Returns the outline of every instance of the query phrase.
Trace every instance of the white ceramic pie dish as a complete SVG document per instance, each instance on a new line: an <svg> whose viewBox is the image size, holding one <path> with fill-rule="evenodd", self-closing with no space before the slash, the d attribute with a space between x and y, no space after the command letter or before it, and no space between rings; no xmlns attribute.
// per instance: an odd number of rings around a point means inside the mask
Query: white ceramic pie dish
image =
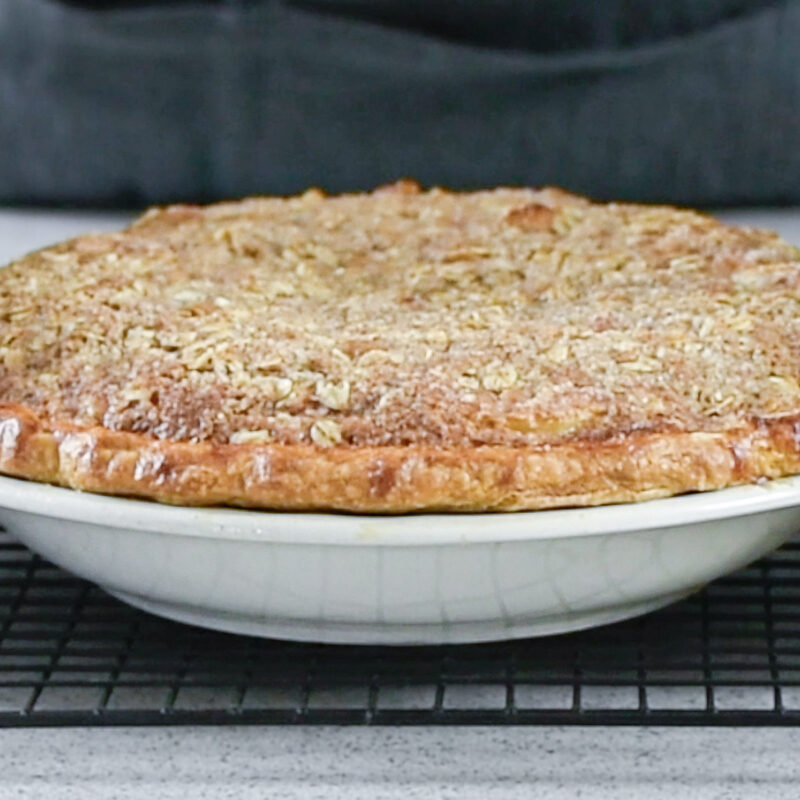
<svg viewBox="0 0 800 800"><path fill-rule="evenodd" d="M0 481L0 523L33 550L137 607L180 621L233 632L290 639L349 643L396 644L469 642L561 633L624 619L663 606L778 547L800 528L800 477L635 504L579 509L500 514L388 516L265 512L219 508L186 508L90 494L3 477Z"/></svg>

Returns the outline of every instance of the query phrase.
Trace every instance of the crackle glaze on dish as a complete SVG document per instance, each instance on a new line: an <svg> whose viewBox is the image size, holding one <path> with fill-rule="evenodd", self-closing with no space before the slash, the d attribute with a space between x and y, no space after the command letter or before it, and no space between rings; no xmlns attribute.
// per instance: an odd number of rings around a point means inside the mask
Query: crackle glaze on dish
<svg viewBox="0 0 800 800"><path fill-rule="evenodd" d="M757 558L790 539L800 523L800 477L629 505L508 514L387 516L275 513L229 509L185 508L90 494L8 478L0 478L0 521L12 534L51 561L96 583L131 604L168 618L232 632L289 639L362 644L427 644L483 641L560 633L624 619L660 607Z"/></svg>

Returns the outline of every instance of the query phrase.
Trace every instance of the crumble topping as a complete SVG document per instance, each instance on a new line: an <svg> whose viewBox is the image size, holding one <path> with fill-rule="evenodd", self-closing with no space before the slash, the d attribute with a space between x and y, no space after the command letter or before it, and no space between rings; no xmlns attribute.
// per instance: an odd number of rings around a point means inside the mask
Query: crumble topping
<svg viewBox="0 0 800 800"><path fill-rule="evenodd" d="M593 203L557 189L515 189L454 193L402 183L370 193L328 197L316 190L291 198L256 198L204 207L176 206L150 211L125 232L85 236L27 256L0 272L0 400L27 405L50 419L148 434L161 439L242 444L312 442L319 446L410 444L453 446L491 444L544 445L572 438L600 438L634 430L723 431L746 419L796 413L800 406L800 251L768 232L730 227L702 214L667 207Z"/></svg>

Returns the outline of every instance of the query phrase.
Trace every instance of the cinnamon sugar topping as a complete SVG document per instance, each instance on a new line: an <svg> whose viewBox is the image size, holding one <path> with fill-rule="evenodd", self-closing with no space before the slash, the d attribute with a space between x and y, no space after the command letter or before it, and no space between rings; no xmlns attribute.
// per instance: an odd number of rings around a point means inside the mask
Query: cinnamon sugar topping
<svg viewBox="0 0 800 800"><path fill-rule="evenodd" d="M321 447L420 443L438 446L491 445L543 445L575 438L601 438L636 430L722 431L748 419L798 413L800 404L800 252L769 232L728 227L702 214L665 207L593 203L558 190L507 189L459 194L406 183L371 193L327 197L317 190L289 199L257 198L200 208L181 206L151 211L125 232L83 237L25 257L0 273L0 400L27 406L47 419L148 434L159 439L244 444L311 442Z"/></svg>

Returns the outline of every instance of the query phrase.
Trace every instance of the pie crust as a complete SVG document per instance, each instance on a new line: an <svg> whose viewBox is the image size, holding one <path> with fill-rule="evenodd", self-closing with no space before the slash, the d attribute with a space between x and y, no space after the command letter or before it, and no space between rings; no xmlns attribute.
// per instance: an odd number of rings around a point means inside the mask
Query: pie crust
<svg viewBox="0 0 800 800"><path fill-rule="evenodd" d="M82 490L189 505L234 505L258 508L374 512L523 510L637 501L800 473L800 252L770 232L729 227L703 214L669 207L594 203L557 189L508 189L457 194L404 181L369 193L329 196L315 189L294 198L255 198L205 207L175 206L150 211L124 232L83 237L28 255L0 273L0 472Z"/></svg>

